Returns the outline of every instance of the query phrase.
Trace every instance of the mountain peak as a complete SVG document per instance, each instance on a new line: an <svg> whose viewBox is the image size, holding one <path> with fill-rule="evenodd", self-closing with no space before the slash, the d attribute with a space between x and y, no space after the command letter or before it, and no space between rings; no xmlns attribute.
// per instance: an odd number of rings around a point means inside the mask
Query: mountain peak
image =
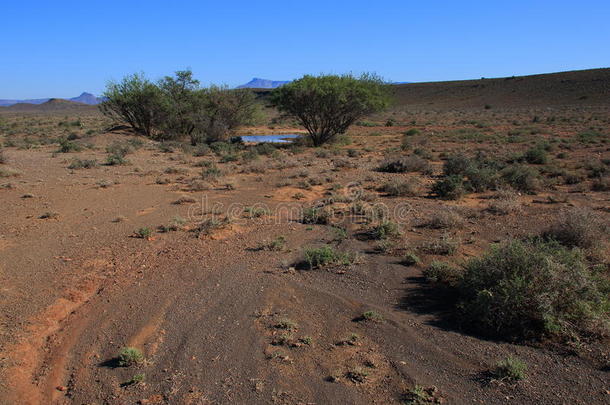
<svg viewBox="0 0 610 405"><path fill-rule="evenodd" d="M277 81L260 78L254 77L251 81L245 84L236 87L239 88L264 88L269 89L279 87L285 84L289 83L289 81Z"/></svg>

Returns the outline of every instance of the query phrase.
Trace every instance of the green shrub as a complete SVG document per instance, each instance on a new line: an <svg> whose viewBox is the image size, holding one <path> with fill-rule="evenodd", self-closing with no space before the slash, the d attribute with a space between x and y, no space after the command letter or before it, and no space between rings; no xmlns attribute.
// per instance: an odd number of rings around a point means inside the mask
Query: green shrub
<svg viewBox="0 0 610 405"><path fill-rule="evenodd" d="M128 154L133 152L133 148L132 144L125 142L117 142L115 141L106 147L106 151L108 154L121 156L122 157L126 156Z"/></svg>
<svg viewBox="0 0 610 405"><path fill-rule="evenodd" d="M502 177L505 182L516 190L528 193L534 193L540 189L541 183L538 171L531 167L516 165L508 167L501 172Z"/></svg>
<svg viewBox="0 0 610 405"><path fill-rule="evenodd" d="M495 377L499 379L506 379L516 381L526 379L527 364L523 361L518 358L514 357L507 357L507 358L497 363L494 373Z"/></svg>
<svg viewBox="0 0 610 405"><path fill-rule="evenodd" d="M132 347L124 347L120 352L118 356L118 362L119 366L123 367L127 367L140 364L144 361L144 357L142 353L139 349Z"/></svg>
<svg viewBox="0 0 610 405"><path fill-rule="evenodd" d="M221 177L222 176L222 172L219 168L212 164L212 165L202 170L201 175L201 177L205 180L215 180Z"/></svg>
<svg viewBox="0 0 610 405"><path fill-rule="evenodd" d="M595 144L595 143L607 141L608 137L608 136L600 133L596 131L585 131L578 134L577 138L579 142L589 144Z"/></svg>
<svg viewBox="0 0 610 405"><path fill-rule="evenodd" d="M610 167L602 161L598 160L594 160L587 163L585 167L588 172L588 178L600 178L610 174Z"/></svg>
<svg viewBox="0 0 610 405"><path fill-rule="evenodd" d="M394 238L398 238L401 234L399 225L397 223L389 221L384 221L371 229L370 234L373 239L381 240L385 239Z"/></svg>
<svg viewBox="0 0 610 405"><path fill-rule="evenodd" d="M121 384L122 387L133 385L136 385L141 383L144 382L145 378L145 374L141 373L137 373L139 374L136 374L128 381Z"/></svg>
<svg viewBox="0 0 610 405"><path fill-rule="evenodd" d="M402 395L402 402L406 405L422 405L441 402L435 399L434 394L436 391L436 387L425 388L424 386L416 385L410 389Z"/></svg>
<svg viewBox="0 0 610 405"><path fill-rule="evenodd" d="M403 258L401 263L406 266L412 266L420 263L422 261L421 260L416 254L411 252L412 253L407 253Z"/></svg>
<svg viewBox="0 0 610 405"><path fill-rule="evenodd" d="M223 228L230 224L230 220L227 216L221 219L214 217L208 218L200 222L193 231L198 238L202 235L210 235L216 230Z"/></svg>
<svg viewBox="0 0 610 405"><path fill-rule="evenodd" d="M368 310L370 311L365 311L360 318L360 319L365 321L382 322L383 320L383 316L377 312L372 310Z"/></svg>
<svg viewBox="0 0 610 405"><path fill-rule="evenodd" d="M106 164L110 166L123 165L127 164L128 162L124 157L123 155L117 154L112 154L108 156L107 155Z"/></svg>
<svg viewBox="0 0 610 405"><path fill-rule="evenodd" d="M72 170L77 169L88 169L96 167L98 164L97 160L93 159L94 160L86 160L76 159L71 162L71 164L67 167Z"/></svg>
<svg viewBox="0 0 610 405"><path fill-rule="evenodd" d="M330 223L332 216L332 212L328 209L312 207L304 209L302 216L301 222L304 224L317 224L326 225Z"/></svg>
<svg viewBox="0 0 610 405"><path fill-rule="evenodd" d="M461 227L464 223L464 218L457 212L453 209L445 208L433 212L433 213L429 220L425 224L425 226L434 229L448 229L457 228Z"/></svg>
<svg viewBox="0 0 610 405"><path fill-rule="evenodd" d="M464 187L466 191L482 192L491 189L497 188L499 182L498 165L496 162L487 159L482 155L477 155L474 159L468 158L462 155L453 155L448 157L443 166L443 172L445 176L465 179L464 183Z"/></svg>
<svg viewBox="0 0 610 405"><path fill-rule="evenodd" d="M515 213L521 211L521 204L518 198L517 193L511 190L500 190L493 196L491 201L487 207L486 210L491 213L497 215L507 215L511 213Z"/></svg>
<svg viewBox="0 0 610 405"><path fill-rule="evenodd" d="M273 240L266 245L266 249L273 251L280 251L284 250L286 243L286 238L283 236L278 236Z"/></svg>
<svg viewBox="0 0 610 405"><path fill-rule="evenodd" d="M466 192L464 181L462 176L455 175L451 175L438 180L432 187L432 192L436 194L440 198L444 199L455 200L461 198Z"/></svg>
<svg viewBox="0 0 610 405"><path fill-rule="evenodd" d="M593 181L591 187L592 191L602 192L606 191L610 191L610 176L606 176L597 179Z"/></svg>
<svg viewBox="0 0 610 405"><path fill-rule="evenodd" d="M386 192L388 196L414 196L418 194L419 184L413 179L393 179L381 186L380 191Z"/></svg>
<svg viewBox="0 0 610 405"><path fill-rule="evenodd" d="M325 246L318 248L308 248L304 250L305 261L309 264L310 269L323 267L337 264L346 265L350 264L353 260L350 254L337 251L330 246Z"/></svg>
<svg viewBox="0 0 610 405"><path fill-rule="evenodd" d="M427 267L423 271L423 275L428 281L441 284L452 287L457 286L463 275L463 270L457 267L455 267L446 262L434 261Z"/></svg>
<svg viewBox="0 0 610 405"><path fill-rule="evenodd" d="M59 142L60 148L56 151L59 153L63 153L78 152L82 150L83 149L81 145L75 142L65 139L61 139Z"/></svg>
<svg viewBox="0 0 610 405"><path fill-rule="evenodd" d="M548 157L546 151L540 147L536 147L530 149L525 152L524 158L527 163L534 164L546 164L548 161Z"/></svg>
<svg viewBox="0 0 610 405"><path fill-rule="evenodd" d="M152 231L150 228L146 227L141 227L143 228L139 228L135 233L138 238L146 239L151 237L150 236L152 235Z"/></svg>
<svg viewBox="0 0 610 405"><path fill-rule="evenodd" d="M440 255L452 255L456 253L461 243L459 239L453 239L449 234L444 234L438 239L429 241L422 246L423 251L429 254Z"/></svg>
<svg viewBox="0 0 610 405"><path fill-rule="evenodd" d="M458 306L460 317L465 323L482 334L510 339L522 339L539 338L546 335L575 336L608 332L610 284L588 265L580 251L568 249L553 241L532 240L528 241L512 241L494 247L482 257L472 259L466 263L464 275L458 288L461 297Z"/></svg>
<svg viewBox="0 0 610 405"><path fill-rule="evenodd" d="M458 175L465 176L468 171L474 164L472 160L462 155L453 155L448 157L445 161L443 165L443 175L448 176Z"/></svg>
<svg viewBox="0 0 610 405"><path fill-rule="evenodd" d="M467 181L466 186L470 191L477 192L483 192L487 190L492 190L497 188L500 181L500 177L498 171L495 167L475 167L477 166L468 168L466 173Z"/></svg>

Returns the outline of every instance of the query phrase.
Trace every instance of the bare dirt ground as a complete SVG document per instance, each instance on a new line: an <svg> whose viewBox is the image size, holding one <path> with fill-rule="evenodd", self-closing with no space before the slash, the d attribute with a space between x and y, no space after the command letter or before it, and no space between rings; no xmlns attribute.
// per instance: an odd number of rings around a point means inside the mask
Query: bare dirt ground
<svg viewBox="0 0 610 405"><path fill-rule="evenodd" d="M2 115L5 164L0 164L0 271L2 328L0 338L0 399L5 404L220 404L224 403L341 404L400 403L416 385L430 390L437 402L500 404L607 404L610 400L608 341L566 345L547 342L520 344L482 339L453 327L422 277L422 270L435 259L457 263L480 254L496 241L537 233L572 207L589 207L607 224L610 219L610 191L591 191L600 180L589 176L591 162L608 168L610 113L604 106L555 108L479 109L442 112L397 110L355 125L348 135L352 141L320 150L300 147L272 148L254 157L247 155L253 146L230 152L198 151L180 144L161 144L122 132L105 133L106 121L93 113ZM536 194L517 193L518 210L501 216L488 211L491 192L470 194L457 201L442 201L430 195L430 186L442 170L443 159L450 153L474 154L478 149L501 159L544 141L549 142L549 163L531 166L540 170L543 186ZM370 217L348 215L355 203L383 204L402 230L401 238L388 247L362 236L370 226ZM432 165L432 173L382 173L376 170L385 155L399 152L409 129L420 131L408 136L406 149L425 157ZM355 263L311 270L302 264L304 247L328 245L357 256ZM528 379L517 382L488 379L489 369L506 356L516 356L528 362ZM463 219L463 225L444 230L421 227L436 211L453 206ZM414 197L390 197L377 187L396 178L417 180L422 188ZM331 225L302 224L299 213L322 200L334 213ZM446 235L461 242L456 253L448 256L429 254L421 247ZM146 361L134 367L118 367L116 356L126 345L141 349ZM130 146L125 165L106 165L108 145ZM243 133L291 132L290 123L274 123L270 127L246 128ZM70 135L81 151L58 152L57 137ZM401 260L406 251L415 251L423 262L406 267ZM69 168L76 160L98 160L91 168ZM382 321L363 321L360 317L368 310L382 315ZM265 248L281 235L286 241L279 251ZM140 228L151 228L151 237L135 237ZM142 383L128 383L136 374L144 374Z"/></svg>

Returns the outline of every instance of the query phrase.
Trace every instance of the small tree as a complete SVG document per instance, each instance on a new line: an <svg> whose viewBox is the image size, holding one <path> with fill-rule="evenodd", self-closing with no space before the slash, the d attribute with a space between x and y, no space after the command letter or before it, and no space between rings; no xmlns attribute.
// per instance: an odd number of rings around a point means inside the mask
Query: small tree
<svg viewBox="0 0 610 405"><path fill-rule="evenodd" d="M276 89L272 93L271 101L282 113L298 119L308 132L314 146L319 146L333 139L336 135L344 133L357 120L366 115L383 110L389 103L387 86L379 77L369 74L365 74L357 78L351 75L336 75L306 76Z"/></svg>
<svg viewBox="0 0 610 405"><path fill-rule="evenodd" d="M163 96L158 86L146 79L143 74L135 74L124 77L121 82L109 82L103 95L105 101L101 103L99 107L103 114L119 122L124 122L130 126L136 131L153 138L159 133L158 128L165 115Z"/></svg>

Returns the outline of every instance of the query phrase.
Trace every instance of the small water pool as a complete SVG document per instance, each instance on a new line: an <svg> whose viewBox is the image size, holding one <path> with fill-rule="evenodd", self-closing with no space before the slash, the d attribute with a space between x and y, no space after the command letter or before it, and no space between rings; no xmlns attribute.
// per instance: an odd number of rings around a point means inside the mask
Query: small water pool
<svg viewBox="0 0 610 405"><path fill-rule="evenodd" d="M262 143L288 143L293 141L291 140L302 135L297 134L271 134L267 135L263 134L264 135L244 135L240 136L243 142Z"/></svg>

